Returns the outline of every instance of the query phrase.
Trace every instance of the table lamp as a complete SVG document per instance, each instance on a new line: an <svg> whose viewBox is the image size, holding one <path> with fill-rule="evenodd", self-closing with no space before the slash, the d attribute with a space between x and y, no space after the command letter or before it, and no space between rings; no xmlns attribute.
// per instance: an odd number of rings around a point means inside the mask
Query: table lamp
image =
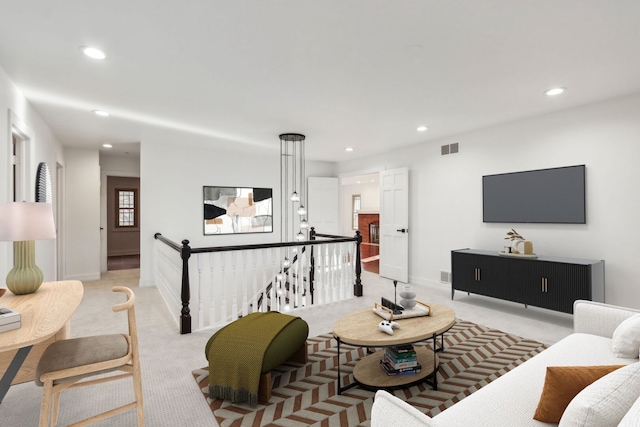
<svg viewBox="0 0 640 427"><path fill-rule="evenodd" d="M7 288L16 295L32 293L39 288L43 280L43 274L41 270L35 263L35 240L56 239L56 234L53 216L52 203L12 202L0 203L0 241L14 241L14 267L8 274L6 280Z"/></svg>

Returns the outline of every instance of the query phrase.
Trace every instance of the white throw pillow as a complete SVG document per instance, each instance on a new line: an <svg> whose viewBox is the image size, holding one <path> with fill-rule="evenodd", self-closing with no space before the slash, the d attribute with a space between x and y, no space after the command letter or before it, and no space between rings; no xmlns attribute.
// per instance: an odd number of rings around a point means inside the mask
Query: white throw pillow
<svg viewBox="0 0 640 427"><path fill-rule="evenodd" d="M559 423L560 427L596 426L601 427L616 427L640 396L640 363L637 362L616 370L596 381L582 390L568 405Z"/></svg>
<svg viewBox="0 0 640 427"><path fill-rule="evenodd" d="M619 427L640 427L640 399L639 397L631 408L626 414L618 426Z"/></svg>
<svg viewBox="0 0 640 427"><path fill-rule="evenodd" d="M612 348L613 352L617 357L626 358L638 358L640 353L640 313L628 318L621 322L615 330L612 337Z"/></svg>

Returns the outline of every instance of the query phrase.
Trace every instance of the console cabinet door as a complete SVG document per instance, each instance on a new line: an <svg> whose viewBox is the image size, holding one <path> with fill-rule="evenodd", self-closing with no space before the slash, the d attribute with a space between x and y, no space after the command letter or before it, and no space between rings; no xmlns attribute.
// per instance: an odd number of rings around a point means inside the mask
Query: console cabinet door
<svg viewBox="0 0 640 427"><path fill-rule="evenodd" d="M478 256L478 279L476 283L477 286L475 292L479 294L507 300L510 300L509 291L509 264L508 259L504 259L496 256Z"/></svg>
<svg viewBox="0 0 640 427"><path fill-rule="evenodd" d="M590 285L590 274L588 265L570 264L551 262L530 262L523 260L512 260L511 279L513 286L521 289L523 293L521 302L543 308L568 313L573 313L573 304L576 299L591 299Z"/></svg>
<svg viewBox="0 0 640 427"><path fill-rule="evenodd" d="M461 254L463 253L452 252L452 288L455 290L459 290L468 292L472 292L477 276L477 255Z"/></svg>
<svg viewBox="0 0 640 427"><path fill-rule="evenodd" d="M591 288L590 271L588 265L570 264L547 262L545 274L541 280L541 286L544 290L543 294L546 304L545 308L547 308L567 313L573 313L573 305L575 300L580 299L584 299L591 300Z"/></svg>
<svg viewBox="0 0 640 427"><path fill-rule="evenodd" d="M510 285L510 292L511 300L519 303L536 305L531 302L531 294L535 292L529 292L529 289L534 289L538 279L539 272L536 267L539 263L526 260L510 259L510 275L509 279Z"/></svg>
<svg viewBox="0 0 640 427"><path fill-rule="evenodd" d="M505 299L509 299L508 294L509 288L508 284L509 274L509 269L508 260L494 256L487 256L479 255L452 252L453 289L460 290L482 295Z"/></svg>

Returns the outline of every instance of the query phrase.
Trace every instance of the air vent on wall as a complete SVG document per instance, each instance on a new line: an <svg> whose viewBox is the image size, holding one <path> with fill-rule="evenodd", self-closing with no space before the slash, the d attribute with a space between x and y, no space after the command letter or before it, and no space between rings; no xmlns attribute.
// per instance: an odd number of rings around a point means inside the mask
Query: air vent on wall
<svg viewBox="0 0 640 427"><path fill-rule="evenodd" d="M441 276L440 280L441 282L450 283L451 281L451 272L441 271Z"/></svg>
<svg viewBox="0 0 640 427"><path fill-rule="evenodd" d="M459 143L452 143L454 144L442 145L441 148L441 155L453 154L459 152Z"/></svg>

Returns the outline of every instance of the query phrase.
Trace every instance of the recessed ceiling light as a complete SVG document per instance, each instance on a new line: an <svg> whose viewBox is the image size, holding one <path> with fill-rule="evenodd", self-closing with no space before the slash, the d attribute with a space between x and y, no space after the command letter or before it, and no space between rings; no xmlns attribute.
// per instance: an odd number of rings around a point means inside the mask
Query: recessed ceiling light
<svg viewBox="0 0 640 427"><path fill-rule="evenodd" d="M562 87L556 87L558 88L553 88L546 91L545 92L546 95L549 96L555 96L563 93L566 89Z"/></svg>
<svg viewBox="0 0 640 427"><path fill-rule="evenodd" d="M110 116L110 113L106 112L107 111L97 110L92 110L93 113L97 115L102 117L106 117Z"/></svg>
<svg viewBox="0 0 640 427"><path fill-rule="evenodd" d="M352 152L353 150L353 148L351 147L346 147L345 150L347 152Z"/></svg>
<svg viewBox="0 0 640 427"><path fill-rule="evenodd" d="M427 129L428 131L428 127L423 125L422 125L417 128L417 131L422 132L426 131Z"/></svg>
<svg viewBox="0 0 640 427"><path fill-rule="evenodd" d="M81 46L80 49L83 54L93 59L103 60L107 56L105 52L97 48L85 46Z"/></svg>
<svg viewBox="0 0 640 427"><path fill-rule="evenodd" d="M104 148L111 148L113 147L112 144L110 144L106 143L102 145Z"/></svg>

